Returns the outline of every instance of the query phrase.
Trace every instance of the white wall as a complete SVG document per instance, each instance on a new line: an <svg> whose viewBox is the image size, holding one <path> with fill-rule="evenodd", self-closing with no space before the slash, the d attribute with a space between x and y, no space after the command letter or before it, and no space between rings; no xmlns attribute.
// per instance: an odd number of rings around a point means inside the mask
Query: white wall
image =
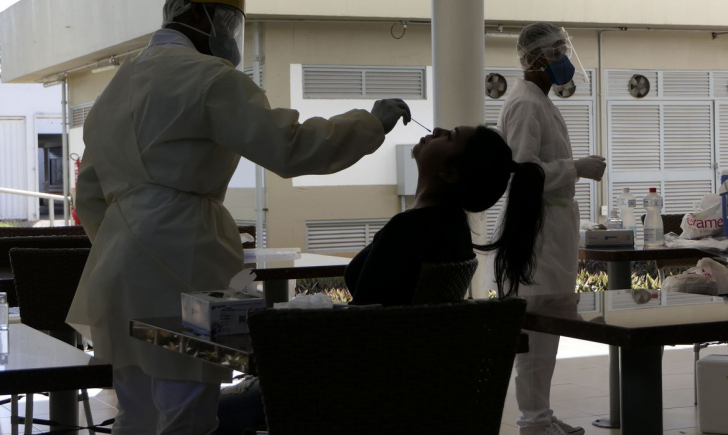
<svg viewBox="0 0 728 435"><path fill-rule="evenodd" d="M104 50L145 36L161 26L163 0L125 0L121 1L107 0L22 0L0 14L0 43L3 49L3 76L6 81L13 81L28 75L27 81L34 81L46 74L62 71L65 63L73 66L74 60L85 63L100 58ZM98 52L96 59L79 60Z"/></svg>
<svg viewBox="0 0 728 435"><path fill-rule="evenodd" d="M540 0L511 0L507 1L485 0L485 17L488 21L503 24L510 22L522 23L532 21L550 21L562 23L591 23L653 26L657 25L710 26L725 28L726 24L725 17L728 13L728 3L724 0L699 0L695 1L675 0L615 0L605 1L583 0L554 0L547 2ZM431 0L310 0L306 1L294 0L248 0L246 8L251 13L267 16L285 15L289 16L356 17L379 19L393 18L398 19L431 19Z"/></svg>
<svg viewBox="0 0 728 435"><path fill-rule="evenodd" d="M21 0L0 14L0 44L3 48L3 74L6 81L33 82L50 75L142 47L151 33L161 26L163 0ZM696 2L681 0L613 0L609 1L553 0L547 5L537 0L513 0L507 1L485 1L485 21L491 24L526 23L536 21L551 21L570 26L591 25L600 26L709 28L719 30L728 28L724 17L728 15L728 3L724 0L700 0ZM432 0L306 0L247 0L248 19L280 19L383 20L409 20L430 21Z"/></svg>
<svg viewBox="0 0 728 435"><path fill-rule="evenodd" d="M0 119L22 119L24 123L25 133L6 137L6 141L14 141L18 138L24 138L24 144L7 143L0 137L0 160L12 166L12 178L1 178L0 187L13 188L23 190L38 191L38 179L37 134L61 133L61 125L59 121L61 109L60 87L46 88L40 85L14 84L0 84ZM24 219L35 220L38 216L38 199L21 199L0 193L0 219ZM25 205L18 207L21 202Z"/></svg>
<svg viewBox="0 0 728 435"><path fill-rule="evenodd" d="M390 185L395 185L397 181L395 146L399 144L416 144L422 136L429 134L426 130L413 122L406 126L400 122L386 137L384 144L374 153L363 158L352 167L331 175L297 177L293 181L294 187L313 186ZM303 77L301 64L292 64L291 69L291 108L300 111L300 122L316 116L328 118L356 108L371 110L375 100L359 99L353 100L303 99ZM413 118L429 128L433 129L432 84L432 68L426 67L427 100L408 100Z"/></svg>

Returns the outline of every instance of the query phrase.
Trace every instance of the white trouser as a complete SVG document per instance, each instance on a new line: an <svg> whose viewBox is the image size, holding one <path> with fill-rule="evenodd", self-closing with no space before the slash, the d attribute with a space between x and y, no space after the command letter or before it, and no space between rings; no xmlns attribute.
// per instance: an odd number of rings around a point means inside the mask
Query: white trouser
<svg viewBox="0 0 728 435"><path fill-rule="evenodd" d="M118 401L118 413L111 433L115 435L160 435L177 434L204 435L212 433L218 426L217 414L220 389L219 384L214 384L156 379L147 375L138 367L133 366L113 371L113 381Z"/></svg>
<svg viewBox="0 0 728 435"><path fill-rule="evenodd" d="M517 424L520 428L520 435L529 435L541 427L550 423L553 412L550 406L550 387L555 366L558 347L560 337L555 335L527 331L529 352L516 355L515 365L516 375L515 379L516 387L516 397L520 411Z"/></svg>
<svg viewBox="0 0 728 435"><path fill-rule="evenodd" d="M528 335L529 352L516 355L515 370L516 397L520 411L517 423L520 429L519 435L531 435L536 432L542 427L551 423L553 412L550 406L550 388L555 366L560 336L530 331L525 331ZM573 293L569 294L542 296L524 296L528 304L527 311L570 318L575 318L579 295Z"/></svg>

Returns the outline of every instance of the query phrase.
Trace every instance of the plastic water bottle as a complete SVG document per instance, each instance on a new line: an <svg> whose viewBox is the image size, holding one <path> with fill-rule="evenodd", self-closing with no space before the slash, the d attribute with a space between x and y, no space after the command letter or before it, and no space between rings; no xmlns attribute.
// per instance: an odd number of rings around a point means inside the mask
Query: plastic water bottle
<svg viewBox="0 0 728 435"><path fill-rule="evenodd" d="M664 229L661 214L661 210L663 206L663 198L657 192L656 188L650 188L648 193L643 200L643 205L647 212L644 223L644 243L645 247L660 247L664 245Z"/></svg>
<svg viewBox="0 0 728 435"><path fill-rule="evenodd" d="M7 294L3 292L0 292L0 330L8 330L9 324L9 308L7 298Z"/></svg>
<svg viewBox="0 0 728 435"><path fill-rule="evenodd" d="M606 229L623 229L623 220L619 216L619 209L615 207L612 209L610 217L606 219L605 224Z"/></svg>
<svg viewBox="0 0 728 435"><path fill-rule="evenodd" d="M622 220L623 228L626 229L632 230L634 234L634 238L636 241L637 229L634 213L636 207L637 201L636 197L630 193L630 188L624 188L622 193L617 198L617 205L620 210L620 215Z"/></svg>

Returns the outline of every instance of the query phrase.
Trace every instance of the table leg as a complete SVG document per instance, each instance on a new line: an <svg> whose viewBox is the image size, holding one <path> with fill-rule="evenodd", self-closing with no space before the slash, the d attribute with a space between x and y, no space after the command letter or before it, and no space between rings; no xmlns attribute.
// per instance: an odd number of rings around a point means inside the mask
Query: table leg
<svg viewBox="0 0 728 435"><path fill-rule="evenodd" d="M663 431L662 398L662 368L661 346L649 346L634 348L622 348L620 355L621 377L620 377L622 396L621 404L622 414L622 435L662 435Z"/></svg>
<svg viewBox="0 0 728 435"><path fill-rule="evenodd" d="M268 280L263 282L263 293L266 304L266 307L273 307L273 303L284 302L289 302L289 280Z"/></svg>
<svg viewBox="0 0 728 435"><path fill-rule="evenodd" d="M593 422L593 426L605 428L620 428L620 385L619 381L620 377L619 364L619 347L615 346L609 346L609 360L610 358L609 373L610 381L609 385L610 395L610 416L606 419L598 419ZM623 262L607 262L608 286L608 290L631 289L631 262L627 261Z"/></svg>
<svg viewBox="0 0 728 435"><path fill-rule="evenodd" d="M57 422L64 426L52 426L50 431L66 431L68 426L77 427L79 424L78 389L70 391L51 392L49 396L50 420ZM75 347L77 344L77 335L76 331L52 331L50 335L66 343ZM70 433L76 433L75 431Z"/></svg>
<svg viewBox="0 0 728 435"><path fill-rule="evenodd" d="M631 289L631 262L627 261L621 262L607 262L608 288L610 290L618 290Z"/></svg>

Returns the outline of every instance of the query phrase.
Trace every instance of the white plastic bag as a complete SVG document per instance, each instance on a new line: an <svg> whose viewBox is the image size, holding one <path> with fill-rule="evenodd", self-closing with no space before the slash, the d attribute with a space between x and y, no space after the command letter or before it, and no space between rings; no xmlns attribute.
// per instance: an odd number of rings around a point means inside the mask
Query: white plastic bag
<svg viewBox="0 0 728 435"><path fill-rule="evenodd" d="M707 295L717 295L717 283L712 279L702 275L696 274L688 274L683 274L667 277L663 283L662 287L663 291L672 292L676 292L691 293Z"/></svg>
<svg viewBox="0 0 728 435"><path fill-rule="evenodd" d="M723 225L723 219L721 207L721 196L714 194L708 194L700 201L700 207L701 211L685 214L682 221L681 226L683 231L680 237L686 239L698 239L717 235L722 233Z"/></svg>
<svg viewBox="0 0 728 435"><path fill-rule="evenodd" d="M290 302L284 303L278 303L274 304L274 308L281 309L281 308L298 309L321 309L319 308L330 309L335 305L330 297L322 293L316 293L311 295L300 294L294 297Z"/></svg>
<svg viewBox="0 0 728 435"><path fill-rule="evenodd" d="M710 258L704 258L698 261L696 267L690 269L684 274L668 277L663 284L663 290L668 291L674 291L712 295L719 295L728 294L728 268L721 264Z"/></svg>

